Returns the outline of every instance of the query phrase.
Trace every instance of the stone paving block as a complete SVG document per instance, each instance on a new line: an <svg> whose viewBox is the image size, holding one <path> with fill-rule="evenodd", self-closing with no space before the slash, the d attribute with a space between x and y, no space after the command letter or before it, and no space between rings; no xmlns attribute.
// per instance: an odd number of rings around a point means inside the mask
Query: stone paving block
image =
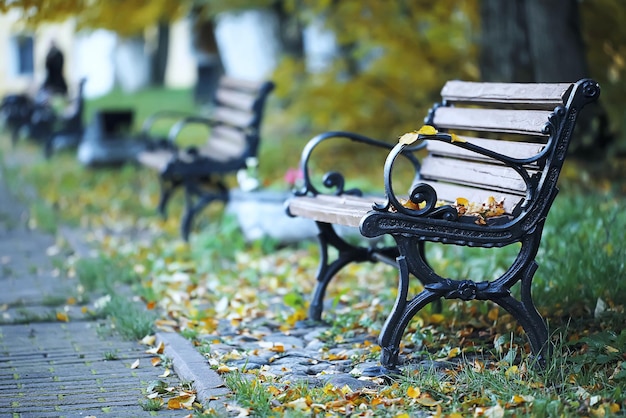
<svg viewBox="0 0 626 418"><path fill-rule="evenodd" d="M87 323L39 323L16 325L5 325L0 327L0 376L2 396L0 396L0 417L10 413L19 416L38 416L42 412L56 411L56 416L68 416L89 415L89 410L101 415L104 408L109 416L151 416L150 412L143 410L140 403L146 401L145 390L150 382L158 379L166 381L170 385L180 384L177 376L166 378L159 377L163 372L162 368L152 366L150 362L152 355L145 353L145 348L134 342L108 336L106 341L101 339L95 328ZM119 360L105 360L105 353L113 347L118 350ZM161 410L157 416L185 416L184 411ZM129 367L138 358L140 366L134 370ZM122 412L128 415L114 415Z"/></svg>

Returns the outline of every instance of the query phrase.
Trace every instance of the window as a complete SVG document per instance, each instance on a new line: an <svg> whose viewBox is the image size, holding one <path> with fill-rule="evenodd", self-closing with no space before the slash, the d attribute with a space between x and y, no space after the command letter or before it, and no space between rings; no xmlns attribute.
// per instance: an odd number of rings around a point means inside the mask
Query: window
<svg viewBox="0 0 626 418"><path fill-rule="evenodd" d="M32 75L34 71L34 41L32 35L17 35L11 37L10 43L11 45L11 51L13 58L12 72L16 75Z"/></svg>

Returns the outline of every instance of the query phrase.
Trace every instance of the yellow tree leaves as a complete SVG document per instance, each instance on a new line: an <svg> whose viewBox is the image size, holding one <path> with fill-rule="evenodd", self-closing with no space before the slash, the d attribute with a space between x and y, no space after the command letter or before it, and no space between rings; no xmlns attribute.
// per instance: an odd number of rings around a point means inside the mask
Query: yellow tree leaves
<svg viewBox="0 0 626 418"><path fill-rule="evenodd" d="M323 19L326 28L334 34L341 52L330 68L324 72L315 74L295 73L299 69L287 62L280 64L275 74L277 79L302 79L302 83L286 86L284 92L293 102L287 111L293 115L304 115L315 129L333 128L362 132L365 126L370 136L391 139L393 132L407 132L414 123L416 115L423 115L436 99L435 94L448 78L476 79L476 48L472 41L472 31L477 29L477 2L473 0L460 2L446 0L439 2L405 1L383 2L375 0L343 0L339 2L321 2L310 0L299 1L299 13L305 21L312 16Z"/></svg>
<svg viewBox="0 0 626 418"><path fill-rule="evenodd" d="M25 22L34 27L45 23L60 22L69 19L74 19L78 29L87 29L102 28L114 31L123 36L131 36L143 34L145 29L154 25L160 21L168 21L178 19L184 15L191 3L187 1L167 0L126 0L122 1L100 0L18 0L12 1L0 0L0 11L5 12L11 9L20 11Z"/></svg>

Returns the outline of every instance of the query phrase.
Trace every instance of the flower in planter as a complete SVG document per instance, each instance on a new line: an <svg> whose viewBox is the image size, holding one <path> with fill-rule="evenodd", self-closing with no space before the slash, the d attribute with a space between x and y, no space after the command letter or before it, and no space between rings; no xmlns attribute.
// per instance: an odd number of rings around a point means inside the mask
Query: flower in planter
<svg viewBox="0 0 626 418"><path fill-rule="evenodd" d="M291 188L296 187L301 187L303 179L303 175L302 171L298 168L288 168L284 176L284 180Z"/></svg>

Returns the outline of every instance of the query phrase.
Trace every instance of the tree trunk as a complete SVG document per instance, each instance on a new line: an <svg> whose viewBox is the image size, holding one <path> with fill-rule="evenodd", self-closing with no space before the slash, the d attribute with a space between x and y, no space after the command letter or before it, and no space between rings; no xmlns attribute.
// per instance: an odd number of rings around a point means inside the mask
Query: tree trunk
<svg viewBox="0 0 626 418"><path fill-rule="evenodd" d="M151 84L155 86L163 86L165 82L165 77L169 50L170 28L169 23L165 22L158 22L158 35L157 46L151 58Z"/></svg>
<svg viewBox="0 0 626 418"><path fill-rule="evenodd" d="M279 20L279 31L282 53L295 58L304 58L303 28L302 25L296 13L287 13L284 9L283 2L277 2L273 8Z"/></svg>
<svg viewBox="0 0 626 418"><path fill-rule="evenodd" d="M200 10L192 10L192 32L193 46L197 61L197 80L194 93L195 102L203 105L210 104L213 99L220 78L224 73L223 65L215 35L215 27L213 21L203 17Z"/></svg>
<svg viewBox="0 0 626 418"><path fill-rule="evenodd" d="M524 11L525 0L482 0L480 12L482 21L481 48L479 60L482 81L505 82L529 82L534 80L534 71L530 53L526 15Z"/></svg>
<svg viewBox="0 0 626 418"><path fill-rule="evenodd" d="M482 0L481 7L482 29L480 63L482 79L486 81L521 82L556 82L575 81L588 75L584 46L582 38L577 0Z"/></svg>
<svg viewBox="0 0 626 418"><path fill-rule="evenodd" d="M481 49L479 61L482 81L513 82L573 82L589 76L583 40L577 0L481 0ZM585 158L603 156L614 138L608 130L608 120L605 110L596 102L582 112L570 150L572 154Z"/></svg>
<svg viewBox="0 0 626 418"><path fill-rule="evenodd" d="M528 45L534 72L534 82L564 82L575 81L588 76L588 72L583 41L577 0L525 0L525 11L527 18L527 35L529 39Z"/></svg>

